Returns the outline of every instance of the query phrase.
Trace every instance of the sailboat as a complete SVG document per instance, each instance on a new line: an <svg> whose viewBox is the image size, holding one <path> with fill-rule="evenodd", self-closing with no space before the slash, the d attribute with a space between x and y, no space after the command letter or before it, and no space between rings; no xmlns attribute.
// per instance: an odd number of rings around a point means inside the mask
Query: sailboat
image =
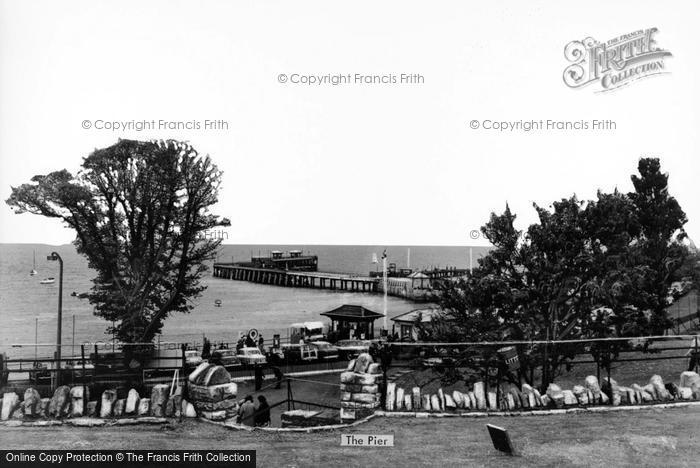
<svg viewBox="0 0 700 468"><path fill-rule="evenodd" d="M38 274L37 270L36 269L36 262L35 251L33 251L33 267L29 274L30 276L34 276Z"/></svg>

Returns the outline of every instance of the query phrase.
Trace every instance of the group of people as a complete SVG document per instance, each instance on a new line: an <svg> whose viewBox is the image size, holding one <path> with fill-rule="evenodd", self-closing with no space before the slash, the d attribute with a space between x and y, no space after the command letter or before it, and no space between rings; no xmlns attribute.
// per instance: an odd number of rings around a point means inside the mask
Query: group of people
<svg viewBox="0 0 700 468"><path fill-rule="evenodd" d="M262 395L258 395L258 405L256 408L252 395L247 395L239 408L236 422L243 425L260 427L269 426L271 422L270 415L270 408L265 397Z"/></svg>

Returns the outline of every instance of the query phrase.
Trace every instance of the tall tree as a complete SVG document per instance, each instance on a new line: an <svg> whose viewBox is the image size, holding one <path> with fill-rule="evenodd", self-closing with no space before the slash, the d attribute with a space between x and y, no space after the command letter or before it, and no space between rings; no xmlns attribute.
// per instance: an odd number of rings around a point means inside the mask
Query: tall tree
<svg viewBox="0 0 700 468"><path fill-rule="evenodd" d="M107 328L124 342L149 342L161 331L165 318L172 312L188 312L194 309L190 299L198 296L205 288L200 280L220 241L203 234L217 225L227 225L228 221L209 213L210 207L217 202L221 173L208 156L202 157L190 144L171 140L146 142L121 139L116 145L95 151L84 159L81 170L75 175L63 170L33 177L30 182L14 188L7 202L18 214L26 212L59 219L76 232L74 243L78 252L86 257L89 265L97 274L88 298L95 308L95 314L115 323L114 328Z"/></svg>

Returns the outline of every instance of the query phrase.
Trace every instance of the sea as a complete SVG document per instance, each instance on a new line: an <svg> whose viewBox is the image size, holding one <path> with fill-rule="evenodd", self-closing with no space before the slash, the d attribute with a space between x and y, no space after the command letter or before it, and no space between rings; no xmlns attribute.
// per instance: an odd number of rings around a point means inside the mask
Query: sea
<svg viewBox="0 0 700 468"><path fill-rule="evenodd" d="M62 343L79 350L80 343L111 342L112 336L106 333L107 321L94 315L92 305L76 295L89 291L94 273L88 266L85 258L77 253L73 245L13 244L0 244L0 351L12 356L32 356L37 352L45 356L56 342L59 264L46 258L55 250L64 260ZM384 308L383 295L282 287L214 278L210 269L202 279L207 288L200 297L193 299L194 308L189 314L175 313L168 317L158 339L162 342L201 342L204 336L213 341L236 341L240 333L255 328L268 340L277 333L285 337L290 323L306 321L327 321L320 314L345 304L357 304L381 313ZM220 245L216 259L220 262L247 261L253 255L267 255L270 251L298 249L319 257L319 271L367 276L369 271L381 269L381 265L372 262L375 253L378 258L386 250L388 262L396 263L397 268L419 268L447 267L468 268L470 261L470 247L460 246L269 245ZM427 305L389 296L387 302L387 325L391 330L390 318ZM484 247L473 247L471 253L473 264L489 250ZM42 285L39 281L48 277L57 278L55 283ZM29 276L35 258L38 275ZM374 327L382 327L384 321L380 318ZM214 306L217 300L221 301L221 307Z"/></svg>

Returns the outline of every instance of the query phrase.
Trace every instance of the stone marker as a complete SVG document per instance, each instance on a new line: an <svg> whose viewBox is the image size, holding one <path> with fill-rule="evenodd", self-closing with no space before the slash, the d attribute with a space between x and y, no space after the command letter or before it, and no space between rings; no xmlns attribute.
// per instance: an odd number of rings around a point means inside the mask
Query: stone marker
<svg viewBox="0 0 700 468"><path fill-rule="evenodd" d="M412 401L413 409L416 410L420 410L421 408L421 403L422 401L421 396L421 392L419 387L413 387L412 390Z"/></svg>
<svg viewBox="0 0 700 468"><path fill-rule="evenodd" d="M196 383L197 381L204 372L206 370L212 365L207 362L203 362L196 367L194 371L192 371L189 375L188 380L193 383Z"/></svg>
<svg viewBox="0 0 700 468"><path fill-rule="evenodd" d="M564 397L564 404L568 406L578 405L578 401L572 391L567 389L568 390L563 390L562 393Z"/></svg>
<svg viewBox="0 0 700 468"><path fill-rule="evenodd" d="M680 387L685 387L692 388L694 384L700 385L700 376L698 373L690 371L686 371L681 373L680 380Z"/></svg>
<svg viewBox="0 0 700 468"><path fill-rule="evenodd" d="M355 366L356 361L357 360L353 359L351 360L350 360L346 369L346 371L353 371L353 370Z"/></svg>
<svg viewBox="0 0 700 468"><path fill-rule="evenodd" d="M373 363L372 357L367 353L361 353L356 359L355 365L353 369L354 373L364 373L368 370L369 365Z"/></svg>
<svg viewBox="0 0 700 468"><path fill-rule="evenodd" d="M422 405L423 409L427 411L431 411L432 410L431 403L431 398L429 394L423 394L421 395L422 401Z"/></svg>
<svg viewBox="0 0 700 468"><path fill-rule="evenodd" d="M85 399L83 399L83 395L84 391L82 386L75 386L70 389L71 411L71 417L82 417L85 413L84 400L89 400L89 392L87 386L85 388Z"/></svg>
<svg viewBox="0 0 700 468"><path fill-rule="evenodd" d="M51 400L49 412L51 416L58 418L68 416L70 408L70 391L69 387L64 385L57 388L54 393Z"/></svg>
<svg viewBox="0 0 700 468"><path fill-rule="evenodd" d="M451 395L447 394L444 395L445 399L445 409L448 410L455 410L457 407L456 403L452 397Z"/></svg>
<svg viewBox="0 0 700 468"><path fill-rule="evenodd" d="M408 411L412 411L413 409L412 399L412 395L408 394L405 394L404 397L404 408Z"/></svg>
<svg viewBox="0 0 700 468"><path fill-rule="evenodd" d="M654 388L655 396L657 400L666 401L672 399L670 394L665 387L663 380L660 375L655 375L650 378L649 382Z"/></svg>
<svg viewBox="0 0 700 468"><path fill-rule="evenodd" d="M583 387L579 385L577 385L573 387L572 391L577 400L580 405L588 405L589 403L588 391Z"/></svg>
<svg viewBox="0 0 700 468"><path fill-rule="evenodd" d="M481 409L483 408L478 408L478 406L475 393L473 391L469 391L471 392L468 392L469 404L470 409Z"/></svg>
<svg viewBox="0 0 700 468"><path fill-rule="evenodd" d="M124 415L124 411L126 403L126 399L119 399L114 403L113 410L113 415L116 417L120 417Z"/></svg>
<svg viewBox="0 0 700 468"><path fill-rule="evenodd" d="M509 393L505 394L505 400L508 410L513 410L517 408L513 394Z"/></svg>
<svg viewBox="0 0 700 468"><path fill-rule="evenodd" d="M148 416L150 412L150 400L151 399L143 397L145 398L141 398L139 402L138 413L139 416Z"/></svg>
<svg viewBox="0 0 700 468"><path fill-rule="evenodd" d="M402 410L404 405L404 392L403 388L400 387L396 389L396 408L394 408L398 411Z"/></svg>
<svg viewBox="0 0 700 468"><path fill-rule="evenodd" d="M542 395L540 398L541 405L539 406L547 407L552 403L549 397L545 394L546 395Z"/></svg>
<svg viewBox="0 0 700 468"><path fill-rule="evenodd" d="M546 393L549 398L557 408L562 408L565 403L565 398L564 394L561 389L558 385L554 383L550 383L547 389Z"/></svg>
<svg viewBox="0 0 700 468"><path fill-rule="evenodd" d="M590 390L593 395L593 398L588 398L591 403L598 401L602 392L599 382L596 376L590 375L585 378L584 385L586 389Z"/></svg>
<svg viewBox="0 0 700 468"><path fill-rule="evenodd" d="M391 382L387 384L385 404L387 411L394 411L395 407L396 396L395 394L396 390L396 386L395 382ZM341 386L342 388L342 383Z"/></svg>
<svg viewBox="0 0 700 468"><path fill-rule="evenodd" d="M51 398L42 398L40 404L40 416L45 418L49 417L49 409Z"/></svg>
<svg viewBox="0 0 700 468"><path fill-rule="evenodd" d="M653 401L653 397L644 388L637 384L632 384L632 388L638 394L637 396L644 402L651 402Z"/></svg>
<svg viewBox="0 0 700 468"><path fill-rule="evenodd" d="M30 387L24 392L24 396L22 404L23 414L28 417L33 418L40 416L42 410L41 403L41 398L37 390Z"/></svg>
<svg viewBox="0 0 700 468"><path fill-rule="evenodd" d="M127 396L124 410L124 414L131 415L136 413L138 409L140 398L138 391L132 388L129 391Z"/></svg>
<svg viewBox="0 0 700 468"><path fill-rule="evenodd" d="M13 392L8 393L4 393L2 400L2 409L0 415L0 419L4 421L10 419L15 411L16 411L20 404L19 396Z"/></svg>
<svg viewBox="0 0 700 468"><path fill-rule="evenodd" d="M157 384L152 388L150 404L150 412L152 416L159 417L164 417L165 413L165 405L169 396L170 386L167 384Z"/></svg>
<svg viewBox="0 0 700 468"><path fill-rule="evenodd" d="M117 393L116 389L108 389L103 392L101 400L100 411L100 418L107 418L111 416L113 412L113 406L117 399Z"/></svg>
<svg viewBox="0 0 700 468"><path fill-rule="evenodd" d="M481 410L486 409L486 400L484 382L475 382L474 385L473 392L476 403L476 408Z"/></svg>
<svg viewBox="0 0 700 468"><path fill-rule="evenodd" d="M459 391L455 390L454 389L452 396L453 400L458 408L464 408L464 400L462 395Z"/></svg>
<svg viewBox="0 0 700 468"><path fill-rule="evenodd" d="M681 399L685 400L689 400L693 399L693 392L690 387L679 387L679 395Z"/></svg>
<svg viewBox="0 0 700 468"><path fill-rule="evenodd" d="M90 417L95 417L97 414L97 410L98 402L96 401L89 401L87 405L87 416Z"/></svg>
<svg viewBox="0 0 700 468"><path fill-rule="evenodd" d="M430 404L432 411L441 411L439 399L438 395L434 394L430 396Z"/></svg>
<svg viewBox="0 0 700 468"><path fill-rule="evenodd" d="M184 400L182 402L183 411L182 409L182 415L185 417L192 418L197 416L196 410L192 404Z"/></svg>
<svg viewBox="0 0 700 468"><path fill-rule="evenodd" d="M498 409L497 399L497 395L495 391L490 391L488 392L487 393L488 405L489 409L495 410Z"/></svg>

